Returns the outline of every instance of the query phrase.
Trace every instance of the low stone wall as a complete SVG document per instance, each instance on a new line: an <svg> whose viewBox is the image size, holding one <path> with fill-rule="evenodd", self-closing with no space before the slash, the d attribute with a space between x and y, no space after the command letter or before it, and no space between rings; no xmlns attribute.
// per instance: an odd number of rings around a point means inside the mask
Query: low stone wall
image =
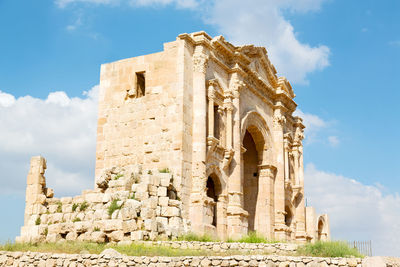
<svg viewBox="0 0 400 267"><path fill-rule="evenodd" d="M28 176L28 184L26 194L25 222L21 230L21 234L15 241L20 242L55 242L61 240L71 240L101 242L112 242L146 240L154 240L158 238L174 238L189 231L189 222L182 218L182 204L176 191L174 185L173 175L165 171L151 170L142 171L138 166L108 169L96 182L96 190L85 190L82 195L71 197L55 198L52 189L46 187L44 175L46 167L46 160L41 157L34 157L31 161L31 167Z"/></svg>
<svg viewBox="0 0 400 267"><path fill-rule="evenodd" d="M142 244L154 245L159 246L165 246L173 248L181 249L204 250L208 250L216 252L225 252L231 250L239 250L243 253L251 252L253 254L259 253L262 254L289 255L295 253L298 247L298 244L284 243L237 243L215 242L184 241L146 241Z"/></svg>
<svg viewBox="0 0 400 267"><path fill-rule="evenodd" d="M28 252L24 253L20 252L0 252L0 266L44 266L48 267L63 266L68 266L72 267L81 266L153 266L244 266L292 267L350 267L362 267L362 260L357 258L326 258L304 257L276 256L262 256L258 255L250 256L199 256L193 257L189 256L183 257L148 257L142 256L138 257L130 256L116 256L89 254L57 254Z"/></svg>

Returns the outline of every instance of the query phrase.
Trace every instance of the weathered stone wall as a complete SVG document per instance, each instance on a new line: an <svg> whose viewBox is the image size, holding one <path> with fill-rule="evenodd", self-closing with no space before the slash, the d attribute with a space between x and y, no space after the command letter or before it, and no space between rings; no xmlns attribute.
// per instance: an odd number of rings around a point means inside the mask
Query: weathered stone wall
<svg viewBox="0 0 400 267"><path fill-rule="evenodd" d="M335 267L362 267L362 260L357 258L326 258L304 257L276 256L264 256L260 255L248 256L198 256L194 257L190 256L182 257L147 257L143 256L139 257L129 256L114 256L90 254L55 254L28 252L24 253L20 252L0 252L0 266L44 266L48 267L63 266L141 266L222 266L253 266L284 267L324 267L328 266Z"/></svg>
<svg viewBox="0 0 400 267"><path fill-rule="evenodd" d="M149 170L143 171L134 166L123 168L114 168L107 171L96 181L98 188L94 190L85 190L82 195L73 197L55 198L51 190L45 187L44 171L46 167L45 160L41 157L33 157L31 163L31 170L27 180L31 183L27 189L25 219L25 223L21 230L21 236L16 238L18 242L55 242L62 239L67 240L73 240L103 242L115 242L137 240L153 240L157 238L168 238L175 237L189 231L188 222L181 217L182 204L173 185L173 175L169 173L161 173L157 170ZM114 205L114 209L110 209L110 205ZM34 193L31 188L37 188Z"/></svg>
<svg viewBox="0 0 400 267"><path fill-rule="evenodd" d="M189 241L142 241L143 244L157 246L164 246L177 249L205 250L217 252L239 251L242 253L251 253L253 254L258 253L262 254L285 255L292 255L297 252L298 245L291 243L247 243L231 242L233 243L225 242L211 242Z"/></svg>

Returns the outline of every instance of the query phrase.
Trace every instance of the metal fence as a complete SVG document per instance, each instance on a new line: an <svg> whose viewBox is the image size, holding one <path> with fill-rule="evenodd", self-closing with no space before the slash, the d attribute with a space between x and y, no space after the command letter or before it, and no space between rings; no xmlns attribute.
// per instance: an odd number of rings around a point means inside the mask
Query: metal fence
<svg viewBox="0 0 400 267"><path fill-rule="evenodd" d="M351 248L355 248L359 251L358 252L366 256L372 256L372 244L371 240L367 241L352 241L348 242L348 243Z"/></svg>

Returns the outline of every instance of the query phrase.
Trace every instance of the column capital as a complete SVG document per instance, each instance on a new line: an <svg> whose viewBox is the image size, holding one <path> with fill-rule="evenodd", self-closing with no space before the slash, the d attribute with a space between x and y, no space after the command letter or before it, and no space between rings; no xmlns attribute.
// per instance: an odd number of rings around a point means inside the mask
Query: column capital
<svg viewBox="0 0 400 267"><path fill-rule="evenodd" d="M260 177L264 176L268 177L272 179L274 179L277 171L277 168L275 166L267 164L260 164L262 165L258 165L258 168L260 173Z"/></svg>
<svg viewBox="0 0 400 267"><path fill-rule="evenodd" d="M202 52L196 52L193 56L193 71L195 72L206 73L209 57L208 55Z"/></svg>

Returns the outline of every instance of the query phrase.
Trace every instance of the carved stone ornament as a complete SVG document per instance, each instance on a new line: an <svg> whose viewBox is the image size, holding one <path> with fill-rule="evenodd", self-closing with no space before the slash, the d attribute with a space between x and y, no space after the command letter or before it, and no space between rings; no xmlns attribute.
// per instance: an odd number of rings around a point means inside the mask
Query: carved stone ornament
<svg viewBox="0 0 400 267"><path fill-rule="evenodd" d="M273 123L274 121L274 126L277 127L282 127L286 122L286 118L281 114L277 114L274 116Z"/></svg>
<svg viewBox="0 0 400 267"><path fill-rule="evenodd" d="M208 62L209 56L203 53L198 53L193 55L193 68L194 72L197 72L206 73L207 66Z"/></svg>

